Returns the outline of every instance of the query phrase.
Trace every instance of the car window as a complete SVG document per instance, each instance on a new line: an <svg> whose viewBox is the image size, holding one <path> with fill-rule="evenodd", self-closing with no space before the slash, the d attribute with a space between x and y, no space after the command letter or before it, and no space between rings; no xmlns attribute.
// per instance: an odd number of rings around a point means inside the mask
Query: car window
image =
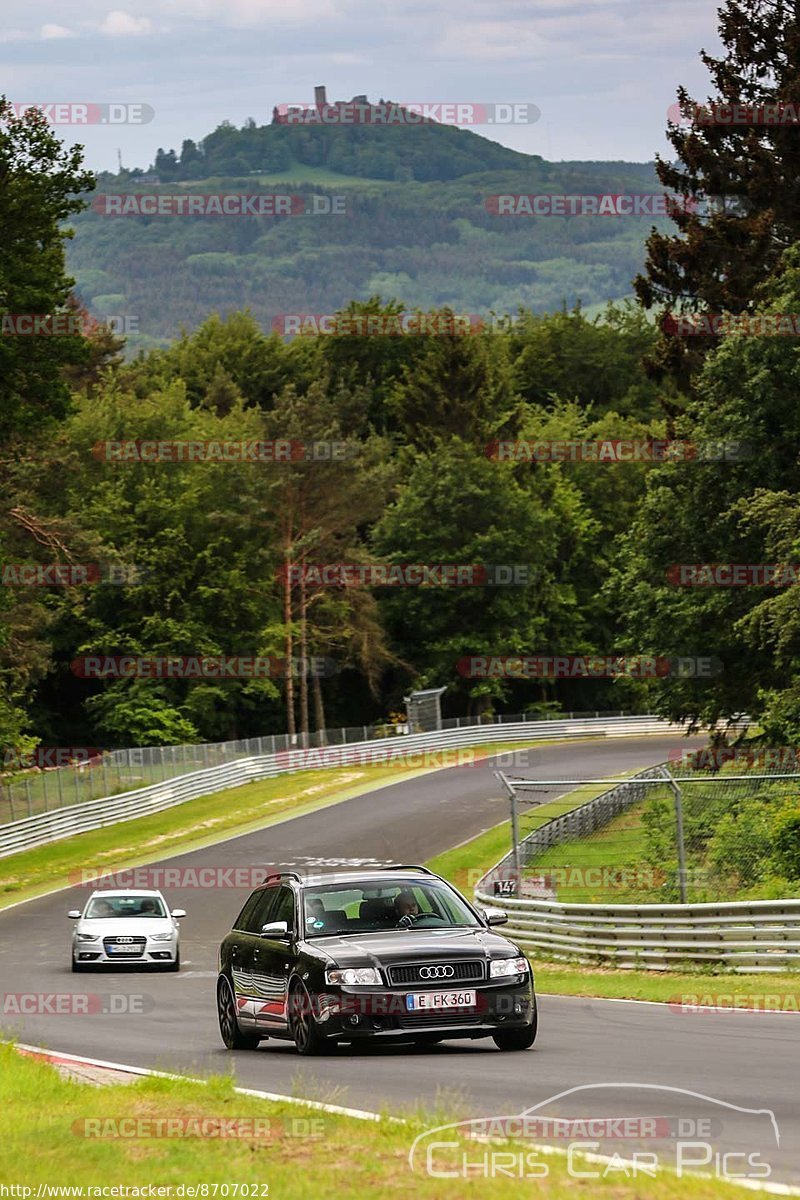
<svg viewBox="0 0 800 1200"><path fill-rule="evenodd" d="M247 934L260 934L261 926L272 920L272 913L275 908L278 897L279 888L265 888L261 894L259 902L254 908L247 921Z"/></svg>
<svg viewBox="0 0 800 1200"><path fill-rule="evenodd" d="M459 896L441 881L394 880L390 877L385 881L366 883L360 886L351 883L346 886L322 885L307 888L303 895L303 928L305 937L321 937L346 933L361 933L397 928L400 919L408 908L409 898L416 906L412 926L422 928L443 928L457 926L480 926L480 921Z"/></svg>
<svg viewBox="0 0 800 1200"><path fill-rule="evenodd" d="M295 924L295 902L294 895L291 889L287 887L280 887L278 897L275 906L268 918L268 922L285 921L290 932L294 932Z"/></svg>
<svg viewBox="0 0 800 1200"><path fill-rule="evenodd" d="M258 889L251 894L233 924L233 929L243 930L247 930L249 926L249 921L255 910L263 895L263 889Z"/></svg>
<svg viewBox="0 0 800 1200"><path fill-rule="evenodd" d="M85 919L93 920L95 919L146 918L162 919L167 916L162 900L157 896L110 895L93 897L85 911Z"/></svg>

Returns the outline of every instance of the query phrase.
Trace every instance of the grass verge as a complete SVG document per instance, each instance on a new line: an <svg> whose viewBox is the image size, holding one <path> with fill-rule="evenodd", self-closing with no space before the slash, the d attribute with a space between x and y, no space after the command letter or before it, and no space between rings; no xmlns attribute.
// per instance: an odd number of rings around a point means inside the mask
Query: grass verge
<svg viewBox="0 0 800 1200"><path fill-rule="evenodd" d="M0 1180L32 1191L12 1193L26 1200L48 1185L54 1188L81 1187L91 1197L90 1188L131 1187L130 1196L146 1196L148 1186L169 1188L172 1196L190 1195L188 1187L208 1188L193 1195L234 1197L243 1194L263 1200L338 1200L342 1197L369 1197L373 1200L438 1197L448 1200L531 1197L532 1178L510 1179L506 1171L494 1179L434 1178L425 1172L424 1153L417 1171L410 1170L408 1156L413 1140L427 1129L459 1118L437 1114L409 1118L406 1123L365 1121L295 1105L269 1102L237 1094L229 1078L214 1078L205 1083L147 1077L134 1083L98 1087L67 1081L50 1065L19 1055L10 1044L0 1044ZM732 1195L729 1186L716 1180L682 1179L662 1168L654 1178L621 1178L619 1169L580 1163L602 1176L591 1180L570 1178L564 1156L536 1153L528 1143L496 1142L493 1150L535 1156L546 1172L547 1197L562 1200L582 1186L587 1195L630 1200L646 1194L649 1200L714 1200ZM239 1137L198 1136L203 1121L211 1129L221 1120L238 1122ZM463 1154L471 1161L482 1158L487 1147L463 1141ZM163 1137L166 1120L179 1120L181 1135ZM118 1131L141 1136L107 1136ZM152 1135L159 1121L163 1136Z"/></svg>

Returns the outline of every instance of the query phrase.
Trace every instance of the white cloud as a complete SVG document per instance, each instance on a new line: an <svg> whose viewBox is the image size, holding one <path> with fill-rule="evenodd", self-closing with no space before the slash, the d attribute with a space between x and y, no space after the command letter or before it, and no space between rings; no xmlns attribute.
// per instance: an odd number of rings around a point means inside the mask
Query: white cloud
<svg viewBox="0 0 800 1200"><path fill-rule="evenodd" d="M43 40L51 40L69 38L77 36L73 31L66 27L58 24L48 23L41 26L40 35Z"/></svg>
<svg viewBox="0 0 800 1200"><path fill-rule="evenodd" d="M110 36L134 36L151 33L153 29L152 23L148 17L137 18L121 10L114 10L109 12L100 26L100 32Z"/></svg>

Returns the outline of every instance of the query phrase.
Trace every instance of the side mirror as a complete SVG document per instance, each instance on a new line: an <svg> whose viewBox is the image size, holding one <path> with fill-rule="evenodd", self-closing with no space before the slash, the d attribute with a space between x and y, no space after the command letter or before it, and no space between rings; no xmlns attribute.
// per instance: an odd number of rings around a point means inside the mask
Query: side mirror
<svg viewBox="0 0 800 1200"><path fill-rule="evenodd" d="M80 919L82 915L81 910L70 910L67 915L69 919L76 920Z"/></svg>
<svg viewBox="0 0 800 1200"><path fill-rule="evenodd" d="M261 937L279 940L288 938L288 925L286 921L276 921L262 925L261 932Z"/></svg>
<svg viewBox="0 0 800 1200"><path fill-rule="evenodd" d="M172 910L171 914L173 918L185 918L187 914L185 910L180 908Z"/></svg>
<svg viewBox="0 0 800 1200"><path fill-rule="evenodd" d="M505 924L508 922L508 916L505 910L497 908L488 908L483 910L484 916L486 923L489 927Z"/></svg>

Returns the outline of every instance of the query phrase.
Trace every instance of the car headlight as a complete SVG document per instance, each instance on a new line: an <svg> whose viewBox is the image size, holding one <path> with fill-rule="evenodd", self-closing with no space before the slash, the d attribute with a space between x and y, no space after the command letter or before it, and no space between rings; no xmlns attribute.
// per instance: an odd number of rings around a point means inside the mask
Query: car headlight
<svg viewBox="0 0 800 1200"><path fill-rule="evenodd" d="M93 935L86 933L77 933L77 940L88 942L95 942L99 940L99 935Z"/></svg>
<svg viewBox="0 0 800 1200"><path fill-rule="evenodd" d="M527 974L529 967L526 957L492 960L490 964L490 978L502 978L519 975Z"/></svg>
<svg viewBox="0 0 800 1200"><path fill-rule="evenodd" d="M171 940L175 936L174 932L168 931L169 932L156 933L151 935L151 940L164 941Z"/></svg>
<svg viewBox="0 0 800 1200"><path fill-rule="evenodd" d="M346 969L328 968L325 974L327 984L332 985L338 984L349 985L359 984L374 985L380 985L382 981L379 970L372 967L366 968Z"/></svg>

